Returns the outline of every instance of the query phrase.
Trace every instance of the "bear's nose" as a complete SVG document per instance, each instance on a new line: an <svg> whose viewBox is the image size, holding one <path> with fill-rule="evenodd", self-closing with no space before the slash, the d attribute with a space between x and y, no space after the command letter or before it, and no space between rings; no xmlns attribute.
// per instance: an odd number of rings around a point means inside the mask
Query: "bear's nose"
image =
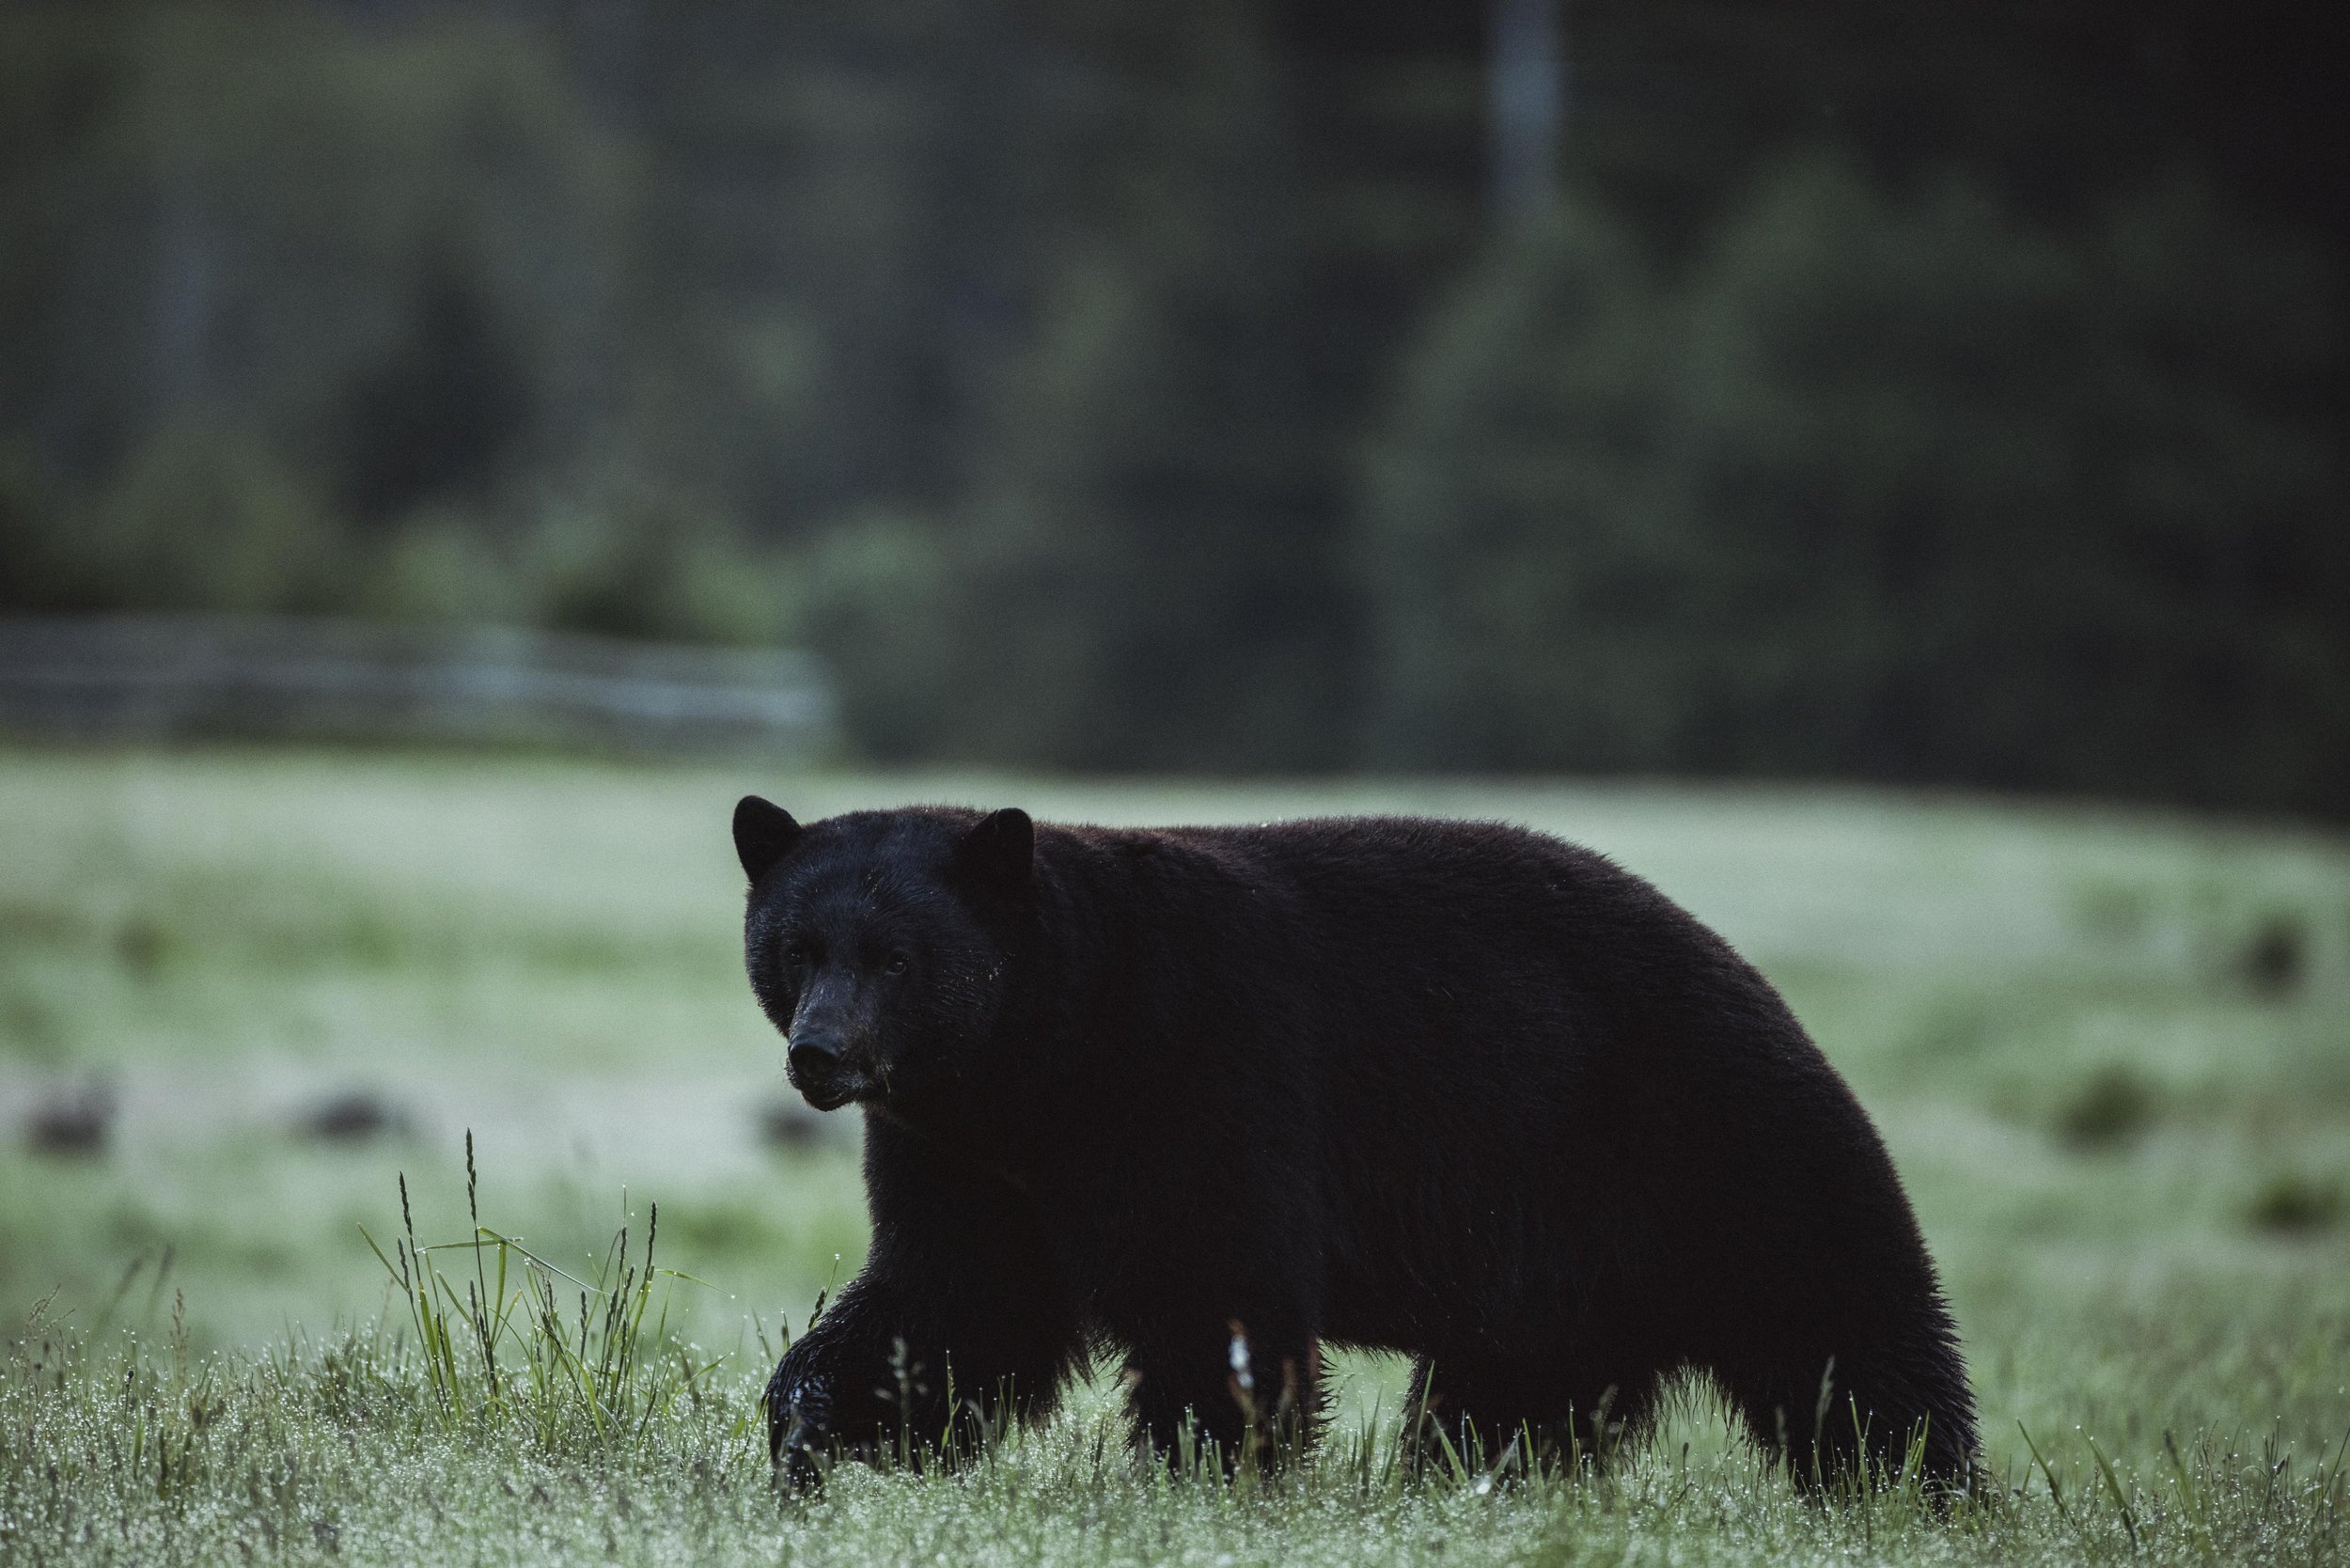
<svg viewBox="0 0 2350 1568"><path fill-rule="evenodd" d="M810 1033L792 1040L788 1052L788 1064L793 1074L804 1077L823 1075L838 1064L842 1054L841 1044L836 1038L823 1034Z"/></svg>

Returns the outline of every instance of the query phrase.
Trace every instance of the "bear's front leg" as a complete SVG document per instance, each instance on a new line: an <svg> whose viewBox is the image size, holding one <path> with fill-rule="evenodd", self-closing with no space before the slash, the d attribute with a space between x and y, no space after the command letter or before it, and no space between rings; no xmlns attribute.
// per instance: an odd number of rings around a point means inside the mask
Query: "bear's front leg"
<svg viewBox="0 0 2350 1568"><path fill-rule="evenodd" d="M868 1270L782 1358L767 1388L770 1453L786 1483L798 1490L819 1482L825 1457L918 1464L936 1450L971 1451L1013 1421L1039 1420L1051 1410L1059 1387L1082 1351L1081 1336L1044 1301L1021 1306L1015 1289L995 1290L996 1309L982 1309L975 1298L927 1279L928 1290L912 1293Z"/></svg>
<svg viewBox="0 0 2350 1568"><path fill-rule="evenodd" d="M1297 1455L1319 1433L1323 1389L1318 1345L1298 1314L1261 1307L1250 1321L1231 1317L1219 1324L1153 1325L1154 1331L1136 1336L1128 1363L1131 1405L1141 1437L1163 1461L1179 1466L1213 1460L1229 1473L1245 1463L1272 1468Z"/></svg>
<svg viewBox="0 0 2350 1568"><path fill-rule="evenodd" d="M1276 1466L1318 1437L1324 1392L1320 1356L1322 1267L1310 1223L1310 1197L1279 1181L1278 1139L1266 1139L1239 1153L1209 1150L1185 1168L1216 1172L1216 1179L1136 1201L1130 1197L1092 1221L1091 1233L1107 1238L1100 1267L1099 1317L1104 1335L1125 1348L1130 1407L1139 1438L1159 1460L1181 1466L1214 1456L1228 1472L1244 1464Z"/></svg>
<svg viewBox="0 0 2350 1568"><path fill-rule="evenodd" d="M782 1359L768 1388L770 1451L786 1482L802 1487L821 1477L820 1459L834 1452L874 1463L898 1458L918 1463L933 1450L970 1450L1013 1420L1040 1420L1052 1407L1061 1385L1085 1354L1085 1337L1024 1192L996 1177L942 1166L928 1144L885 1124L868 1124L868 1181L874 1219L873 1243L864 1270Z"/></svg>
<svg viewBox="0 0 2350 1568"><path fill-rule="evenodd" d="M916 1433L937 1441L949 1418L943 1390L932 1388L931 1369L920 1361L902 1333L906 1312L893 1309L887 1283L861 1276L782 1357L766 1389L770 1453L785 1482L798 1490L820 1481L819 1459L837 1452L872 1462L893 1452L902 1439L910 1450Z"/></svg>

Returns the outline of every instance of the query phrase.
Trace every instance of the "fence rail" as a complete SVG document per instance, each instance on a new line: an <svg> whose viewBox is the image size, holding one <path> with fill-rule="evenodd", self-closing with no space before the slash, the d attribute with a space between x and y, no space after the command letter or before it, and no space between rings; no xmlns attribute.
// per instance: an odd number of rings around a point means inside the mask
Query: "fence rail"
<svg viewBox="0 0 2350 1568"><path fill-rule="evenodd" d="M506 629L407 627L332 619L193 616L0 619L0 729L95 738L310 737L511 741L657 750L811 753L832 733L834 697L819 663L800 652L696 648Z"/></svg>

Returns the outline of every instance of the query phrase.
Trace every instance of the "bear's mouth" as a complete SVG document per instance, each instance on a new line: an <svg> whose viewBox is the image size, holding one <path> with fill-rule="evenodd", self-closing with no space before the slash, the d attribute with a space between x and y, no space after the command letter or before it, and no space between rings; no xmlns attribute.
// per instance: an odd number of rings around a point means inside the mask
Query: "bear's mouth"
<svg viewBox="0 0 2350 1568"><path fill-rule="evenodd" d="M806 1071L788 1066L786 1075L809 1106L820 1113L832 1111L854 1102L880 1103L885 1097L885 1083L854 1066L840 1065L826 1071Z"/></svg>
<svg viewBox="0 0 2350 1568"><path fill-rule="evenodd" d="M869 1096L864 1085L846 1082L828 1082L821 1085L803 1085L800 1090L804 1100L815 1110L821 1113L832 1111L860 1098Z"/></svg>

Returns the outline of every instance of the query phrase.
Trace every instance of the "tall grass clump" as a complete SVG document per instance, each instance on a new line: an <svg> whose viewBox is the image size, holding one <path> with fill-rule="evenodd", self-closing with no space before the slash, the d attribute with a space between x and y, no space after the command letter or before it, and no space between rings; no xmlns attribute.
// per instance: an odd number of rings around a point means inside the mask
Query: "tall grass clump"
<svg viewBox="0 0 2350 1568"><path fill-rule="evenodd" d="M361 1227L407 1312L430 1411L451 1433L487 1427L517 1429L546 1452L568 1452L639 1443L683 1404L699 1411L712 1403L712 1380L728 1356L709 1357L674 1336L669 1325L670 1291L679 1282L708 1288L706 1281L655 1263L659 1205L650 1206L640 1247L624 1221L584 1277L561 1267L513 1236L482 1224L472 1135L465 1142L469 1233L461 1240L430 1244L418 1240L404 1171L399 1178L402 1230L388 1253ZM756 1409L739 1411L727 1436L738 1440L749 1432Z"/></svg>

